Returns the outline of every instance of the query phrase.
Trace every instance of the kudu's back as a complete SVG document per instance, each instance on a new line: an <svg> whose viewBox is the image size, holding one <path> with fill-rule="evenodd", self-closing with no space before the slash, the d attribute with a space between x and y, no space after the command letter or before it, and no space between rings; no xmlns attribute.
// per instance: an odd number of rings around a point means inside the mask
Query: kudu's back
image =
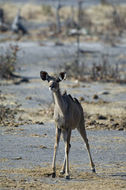
<svg viewBox="0 0 126 190"><path fill-rule="evenodd" d="M74 128L78 128L81 126L79 125L84 125L84 118L83 109L81 105L77 99L76 98L72 98L72 96L65 93L65 94L62 95L62 99L64 103L63 102L64 106L64 112L63 114L59 112L59 111L56 106L55 104L54 115L56 123L58 120L58 124L63 126L59 126L66 129L67 128L71 128L71 130L76 129Z"/></svg>

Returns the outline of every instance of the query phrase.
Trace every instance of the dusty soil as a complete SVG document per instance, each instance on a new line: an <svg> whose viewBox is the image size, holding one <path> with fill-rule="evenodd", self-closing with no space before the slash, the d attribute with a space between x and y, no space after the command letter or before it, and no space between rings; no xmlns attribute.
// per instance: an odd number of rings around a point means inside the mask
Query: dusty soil
<svg viewBox="0 0 126 190"><path fill-rule="evenodd" d="M83 189L87 190L91 189L94 190L99 189L104 190L109 189L113 190L126 189L126 181L122 179L119 179L118 175L114 175L113 171L106 169L108 170L102 170L102 167L98 174L92 174L87 172L85 173L78 173L72 166L71 171L72 176L70 180L64 180L62 176L58 175L59 176L55 179L50 180L50 185L49 183L50 173L51 175L50 169L44 168L35 168L28 170L30 169L19 169L5 170L1 170L1 174L0 178L1 182L0 187L2 189L53 189L72 189ZM122 170L126 169L126 168L121 167L119 173ZM10 175L9 176L9 177L6 176Z"/></svg>
<svg viewBox="0 0 126 190"><path fill-rule="evenodd" d="M100 88L99 83L95 83L91 85L89 84L91 83L86 83L84 88L83 82L76 85L71 80L71 84L66 83L64 87L66 88L66 89L71 87L71 93L73 90L73 93L77 95L83 107L85 116L86 128L89 129L97 129L122 130L126 130L126 112L125 97L126 89L124 85L112 84L105 84L106 86L109 90L105 92L103 87L102 91L97 93L100 93L98 94L93 94L95 95L91 94L94 93L92 88ZM1 115L0 118L0 122L1 126L10 128L17 127L20 125L27 124L41 124L48 121L49 120L53 120L53 103L50 103L42 108L41 103L36 103L39 105L35 108L33 110L31 104L31 107L27 106L28 107L22 105L22 101L14 101L18 99L16 92L12 94L6 94L1 92L0 97L1 102L0 111ZM32 104L34 98L35 98L36 99L38 94L34 97L36 95L34 94L30 95L29 93L24 99L24 103L27 104L28 102ZM80 96L86 88L88 88L93 92L89 95ZM117 102L115 98L118 96L118 93L123 94L122 95ZM21 88L22 84L18 87L23 91L22 86ZM47 90L47 91L49 95L48 88ZM33 83L33 87L34 89L34 85ZM114 98L112 101L112 97ZM12 83L13 85L13 80Z"/></svg>
<svg viewBox="0 0 126 190"><path fill-rule="evenodd" d="M94 190L99 189L112 189L110 190L126 189L126 175L125 148L126 138L125 140L126 118L126 113L125 96L126 90L125 85L122 85L110 83L106 83L99 85L99 83L75 83L73 80L68 82L63 83L63 88L68 90L69 93L73 94L81 101L85 114L86 127L87 129L92 151L96 166L97 172L96 174L92 174L87 166L88 162L87 152L85 152L85 159L83 160L82 144L78 144L81 140L77 133L73 133L71 141L73 149L71 152L70 170L71 176L71 180L66 180L59 173L61 166L61 162L63 155L61 152L63 150L63 146L61 143L60 158L58 158L57 175L55 179L51 179L51 164L53 151L54 137L53 104L48 102L44 106L44 99L48 97L50 93L46 87L41 86L41 81L35 78L28 83L15 85L15 81L2 81L1 84L2 89L0 94L1 104L0 110L1 114L0 121L0 129L1 133L0 137L2 144L1 148L2 152L0 160L1 169L0 170L0 189L47 189L90 189ZM38 101L38 93L36 94L35 85L37 89L42 87L40 101ZM22 97L22 92L29 92ZM43 93L44 89L47 93L46 97ZM117 132L110 133L114 128ZM103 133L102 133L98 130L103 130ZM110 130L110 132L105 132L106 130ZM94 87L95 89L95 95L94 92Z"/></svg>
<svg viewBox="0 0 126 190"><path fill-rule="evenodd" d="M64 155L61 151L64 145L61 145L57 170L57 177L54 179L51 178L51 165L55 132L53 117L53 107L51 95L48 89L47 83L43 83L39 78L39 73L41 69L47 70L52 73L58 71L57 67L70 59L76 51L76 44L72 45L68 44L61 46L52 45L58 40L56 35L52 41L40 41L47 40L51 35L49 29L41 27L40 21L47 22L52 21L52 15L54 15L54 11L52 8L49 16L45 13L42 14L42 7L29 5L22 6L22 13L31 25L32 30L30 36L25 36L20 39L12 35L12 33L8 32L2 36L1 41L15 40L19 40L18 44L22 49L19 53L17 68L19 75L28 77L28 82L17 79L8 81L4 80L0 81L0 148L1 152L0 157L0 189L46 189L87 189L115 190L126 189L126 163L125 159L126 131L126 84L91 82L80 82L73 79L64 81L60 87L64 89L80 100L84 110L86 126L93 156L96 166L97 173L93 175L90 171L88 165L88 159L86 149L83 155L83 145L77 132L73 132L71 142L73 149L71 152L71 163L70 167L71 179L66 181L63 176L59 175L62 160ZM107 38L113 36L114 31L114 39L109 39L109 44L114 45L122 40L117 38L119 30L113 30L110 27L113 20L109 18L113 13L113 7L107 5L103 7L99 6L87 9L86 14L92 19L93 27L91 28L93 36L86 34L81 37L81 41L99 41L105 30ZM108 54L108 51L113 55L117 54L119 59L123 57L122 62L125 63L125 33L123 30L122 34L123 44L117 46L109 51L108 47L104 47L98 44L86 44L86 46L80 45L85 49L89 48L100 52L101 49ZM12 20L16 12L17 5L11 5L11 10L7 3L4 7L6 12L6 18ZM63 22L72 10L69 8L63 8L61 14ZM64 42L76 42L75 38L66 38L63 31L60 40ZM122 18L124 18L126 6L121 6L117 8ZM39 43L28 42L22 43L21 41L37 40ZM4 41L3 46L7 49L7 45ZM37 19L37 25L34 24Z"/></svg>

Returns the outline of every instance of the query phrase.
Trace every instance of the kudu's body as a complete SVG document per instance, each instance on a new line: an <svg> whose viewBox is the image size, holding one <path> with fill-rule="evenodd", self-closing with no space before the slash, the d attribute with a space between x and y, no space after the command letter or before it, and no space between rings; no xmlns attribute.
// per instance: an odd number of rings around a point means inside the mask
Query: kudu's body
<svg viewBox="0 0 126 190"><path fill-rule="evenodd" d="M62 95L60 91L59 84L59 82L65 78L65 74L64 72L60 73L59 77L57 78L56 78L49 76L47 72L41 70L40 75L42 79L43 80L47 80L49 83L49 87L53 94L54 100L54 117L56 125L56 140L54 148L54 153L52 167L53 170L52 177L55 177L56 173L56 156L59 143L61 134L62 132L64 142L65 144L65 156L63 166L61 172L63 175L65 172L66 178L67 179L69 179L69 151L71 146L70 143L71 131L76 128L77 128L85 142L88 151L92 169L93 172L95 172L95 166L92 160L92 159L89 146L84 123L84 118L83 109L81 105L77 99L76 98L72 98L71 95L68 95L65 93Z"/></svg>

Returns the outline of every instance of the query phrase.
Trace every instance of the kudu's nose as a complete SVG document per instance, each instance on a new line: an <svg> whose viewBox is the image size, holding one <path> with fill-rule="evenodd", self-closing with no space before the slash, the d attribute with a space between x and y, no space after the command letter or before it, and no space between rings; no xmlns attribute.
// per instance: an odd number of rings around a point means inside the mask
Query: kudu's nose
<svg viewBox="0 0 126 190"><path fill-rule="evenodd" d="M55 84L53 83L52 82L49 86L49 90L53 90L55 88Z"/></svg>

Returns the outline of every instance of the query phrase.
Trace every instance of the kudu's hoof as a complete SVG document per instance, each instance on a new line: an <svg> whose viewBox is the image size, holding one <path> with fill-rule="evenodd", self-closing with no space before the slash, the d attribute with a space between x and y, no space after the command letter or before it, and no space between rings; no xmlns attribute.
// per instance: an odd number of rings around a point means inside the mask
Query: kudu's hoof
<svg viewBox="0 0 126 190"><path fill-rule="evenodd" d="M71 178L69 177L71 176L67 175L64 177L68 180Z"/></svg>
<svg viewBox="0 0 126 190"><path fill-rule="evenodd" d="M92 170L93 173L96 173L96 171L94 167Z"/></svg>
<svg viewBox="0 0 126 190"><path fill-rule="evenodd" d="M56 177L56 173L54 173L56 172L52 173L52 178L55 178Z"/></svg>

